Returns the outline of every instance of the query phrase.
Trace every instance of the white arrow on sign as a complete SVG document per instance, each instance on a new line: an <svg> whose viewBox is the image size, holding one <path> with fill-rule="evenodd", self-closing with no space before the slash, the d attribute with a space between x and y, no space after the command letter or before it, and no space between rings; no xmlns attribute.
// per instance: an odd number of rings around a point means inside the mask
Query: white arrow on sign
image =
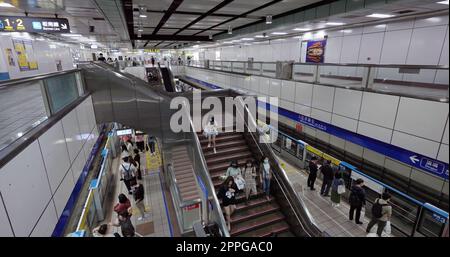
<svg viewBox="0 0 450 257"><path fill-rule="evenodd" d="M419 161L419 158L418 160L416 155L412 156L411 155L410 160L415 164L417 164L415 163Z"/></svg>
<svg viewBox="0 0 450 257"><path fill-rule="evenodd" d="M62 30L63 29L67 29L67 24L63 23L61 25Z"/></svg>

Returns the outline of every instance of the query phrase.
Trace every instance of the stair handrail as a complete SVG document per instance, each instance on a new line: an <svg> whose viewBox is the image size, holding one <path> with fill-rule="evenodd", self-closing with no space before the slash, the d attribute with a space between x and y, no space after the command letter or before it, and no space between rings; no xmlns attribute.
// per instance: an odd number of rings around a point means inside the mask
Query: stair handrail
<svg viewBox="0 0 450 257"><path fill-rule="evenodd" d="M311 237L319 237L324 236L322 232L318 227L303 201L295 191L292 184L287 176L285 171L276 158L272 148L267 145L267 142L262 143L257 140L254 135L255 132L250 132L248 129L248 123L249 121L253 122L254 127L257 128L257 124L255 119L252 115L250 111L244 102L242 98L238 98L240 103L244 108L244 113L241 113L239 108L236 108L237 112L244 118L244 124L246 125L248 133L251 137L257 147L259 152L264 156L269 158L272 162L276 164L275 169L281 172L276 172L274 177L282 192L287 200L304 232ZM305 226L305 220L302 220L297 212L295 207L288 196L288 194L293 197L300 204L299 208L304 211L303 215L306 215L307 226ZM264 146L269 154L268 157L261 148L261 145ZM248 120L245 120L245 111L248 115ZM277 178L277 174L281 176L282 182ZM261 136L259 130L256 130L258 135ZM288 192L285 192L285 188Z"/></svg>

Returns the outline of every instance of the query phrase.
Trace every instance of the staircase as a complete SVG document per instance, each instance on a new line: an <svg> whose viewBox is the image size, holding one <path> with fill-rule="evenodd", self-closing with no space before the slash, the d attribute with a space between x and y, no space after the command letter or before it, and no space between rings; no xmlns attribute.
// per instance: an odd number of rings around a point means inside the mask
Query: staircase
<svg viewBox="0 0 450 257"><path fill-rule="evenodd" d="M293 236L283 214L280 210L280 206L277 204L276 199L272 197L267 200L259 185L259 177L256 178L258 187L258 191L256 195L251 196L248 206L245 203L245 192L240 192L236 198L237 202L236 210L231 217L231 228L230 235L244 237L265 237L270 236L274 233L278 236ZM230 132L232 133L221 133L216 139L216 146L217 154L214 154L212 146L208 148L208 139L199 132L198 135L211 178L217 193L222 183L221 176L225 175L227 168L232 160L236 160L242 169L247 160L254 160L253 155L244 138L242 133Z"/></svg>

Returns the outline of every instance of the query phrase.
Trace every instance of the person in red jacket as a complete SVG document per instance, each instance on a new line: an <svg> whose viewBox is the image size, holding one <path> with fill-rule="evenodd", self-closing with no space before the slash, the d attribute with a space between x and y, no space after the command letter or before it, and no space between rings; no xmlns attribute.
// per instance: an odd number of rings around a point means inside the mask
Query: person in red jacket
<svg viewBox="0 0 450 257"><path fill-rule="evenodd" d="M118 196L119 202L114 207L114 211L119 214L120 213L124 211L130 210L128 209L131 208L131 204L128 198L122 193Z"/></svg>

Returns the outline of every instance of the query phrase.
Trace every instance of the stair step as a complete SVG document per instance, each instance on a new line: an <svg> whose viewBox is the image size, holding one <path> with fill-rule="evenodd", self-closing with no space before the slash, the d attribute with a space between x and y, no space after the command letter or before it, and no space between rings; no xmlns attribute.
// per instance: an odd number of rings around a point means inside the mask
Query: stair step
<svg viewBox="0 0 450 257"><path fill-rule="evenodd" d="M222 149L226 148L239 146L246 145L246 143L244 139L240 139L240 140L227 141L223 142L217 142L216 140L216 149ZM206 152L213 151L213 149L212 147L208 148L206 143L202 148L203 152Z"/></svg>
<svg viewBox="0 0 450 257"><path fill-rule="evenodd" d="M258 217L259 217L273 213L279 210L281 208L275 203L269 203L269 204L257 206L243 210L234 213L231 219L232 226L234 224L235 224L243 222L248 220L252 220Z"/></svg>
<svg viewBox="0 0 450 257"><path fill-rule="evenodd" d="M279 237L283 236L281 234L285 234L284 236L294 236L293 234L289 232L290 227L289 226L285 221L281 221L255 230L253 230L239 235L239 237L268 237L274 234L275 234Z"/></svg>
<svg viewBox="0 0 450 257"><path fill-rule="evenodd" d="M265 227L284 220L285 219L284 215L279 212L274 212L276 213L270 213L270 214L255 218L256 219L249 220L236 224L235 225L231 227L231 233L230 231L231 236L237 236L260 228Z"/></svg>
<svg viewBox="0 0 450 257"><path fill-rule="evenodd" d="M238 133L230 135L225 135L221 137L216 137L216 143L229 141L243 139L243 135ZM202 146L204 145L208 145L208 139L201 139L200 142Z"/></svg>
<svg viewBox="0 0 450 257"><path fill-rule="evenodd" d="M236 212L244 211L245 210L256 207L261 205L268 204L272 203L274 200L273 196L272 198L271 196L269 200L266 199L266 197L259 197L255 199L252 199L252 197L250 197L249 204L247 205L243 202L236 205Z"/></svg>
<svg viewBox="0 0 450 257"><path fill-rule="evenodd" d="M217 156L228 154L233 154L248 150L248 147L244 145L245 146L240 145L242 146L231 147L218 149L216 147L216 150L219 150L215 154L213 150L204 151L204 154L205 158L213 158Z"/></svg>
<svg viewBox="0 0 450 257"><path fill-rule="evenodd" d="M252 157L252 154L249 150L238 153L232 154L221 154L220 150L219 152L218 150L218 156L216 157L210 158L206 158L206 161L208 165L215 164L223 162L229 163L233 160Z"/></svg>

